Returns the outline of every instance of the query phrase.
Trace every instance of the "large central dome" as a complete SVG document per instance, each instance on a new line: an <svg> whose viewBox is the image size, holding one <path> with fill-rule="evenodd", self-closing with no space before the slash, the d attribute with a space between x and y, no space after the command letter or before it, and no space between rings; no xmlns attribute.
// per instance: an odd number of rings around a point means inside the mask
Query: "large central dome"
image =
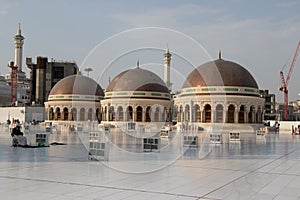
<svg viewBox="0 0 300 200"><path fill-rule="evenodd" d="M208 62L198 67L191 72L184 83L182 88L196 87L219 86L226 86L247 87L254 88L258 89L258 86L255 80L249 72L239 64L219 58L214 61Z"/></svg>
<svg viewBox="0 0 300 200"><path fill-rule="evenodd" d="M159 92L168 93L169 91L162 79L154 73L150 71L136 67L138 68L127 70L123 72L122 72L118 75L112 80L107 88L106 92L128 91L152 91Z"/></svg>

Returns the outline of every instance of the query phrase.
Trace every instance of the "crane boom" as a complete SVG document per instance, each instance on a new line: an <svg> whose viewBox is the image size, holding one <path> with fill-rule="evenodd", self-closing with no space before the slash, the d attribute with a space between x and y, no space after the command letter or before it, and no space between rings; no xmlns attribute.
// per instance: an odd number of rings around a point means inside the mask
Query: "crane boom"
<svg viewBox="0 0 300 200"><path fill-rule="evenodd" d="M287 86L290 79L292 72L298 56L300 45L300 40L297 45L296 51L295 51L293 59L286 79L286 84Z"/></svg>
<svg viewBox="0 0 300 200"><path fill-rule="evenodd" d="M295 52L294 55L292 62L290 66L288 74L286 79L285 80L284 75L282 71L280 71L280 77L282 84L282 86L278 89L284 93L284 120L288 120L288 88L287 90L289 80L290 80L294 66L296 62L298 56L300 45L300 41L298 41L297 47Z"/></svg>

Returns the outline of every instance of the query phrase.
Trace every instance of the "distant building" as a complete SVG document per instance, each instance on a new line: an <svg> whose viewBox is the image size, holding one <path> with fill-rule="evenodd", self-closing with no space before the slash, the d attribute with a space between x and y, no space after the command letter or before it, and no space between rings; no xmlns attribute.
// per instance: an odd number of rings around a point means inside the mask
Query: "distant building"
<svg viewBox="0 0 300 200"><path fill-rule="evenodd" d="M276 111L279 115L279 120L281 121L285 120L283 119L284 117L284 107L283 103L279 103L277 104L276 105ZM294 109L292 105L288 105L288 121L292 121L293 119L293 111Z"/></svg>
<svg viewBox="0 0 300 200"><path fill-rule="evenodd" d="M0 104L1 108L3 106L9 106L10 104L10 87L5 80L4 76L0 76Z"/></svg>
<svg viewBox="0 0 300 200"><path fill-rule="evenodd" d="M271 94L270 95L269 90L260 90L260 96L265 99L264 112L264 119L267 120L278 120L278 113L276 113L276 105L275 94Z"/></svg>
<svg viewBox="0 0 300 200"><path fill-rule="evenodd" d="M32 62L32 58L26 58L26 63L28 68L31 69L31 78L30 76L31 81L30 100L36 104L43 105L45 101L47 101L49 94L51 90L57 82L66 77L72 75L77 74L79 70L75 62L66 62L62 61L58 62L51 60L49 63L47 57L37 57L36 65Z"/></svg>
<svg viewBox="0 0 300 200"><path fill-rule="evenodd" d="M293 101L288 104L292 106L293 106L293 110L292 119L294 121L300 121L300 100L295 100L297 101Z"/></svg>

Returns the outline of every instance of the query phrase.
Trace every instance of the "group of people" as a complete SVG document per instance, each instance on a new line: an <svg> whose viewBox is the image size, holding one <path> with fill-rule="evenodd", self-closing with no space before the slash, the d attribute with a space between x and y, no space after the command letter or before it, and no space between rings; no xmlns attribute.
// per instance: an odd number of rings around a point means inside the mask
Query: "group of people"
<svg viewBox="0 0 300 200"><path fill-rule="evenodd" d="M292 125L292 132L293 136L294 134L298 135L299 134L300 136L300 125L297 126L299 127Z"/></svg>

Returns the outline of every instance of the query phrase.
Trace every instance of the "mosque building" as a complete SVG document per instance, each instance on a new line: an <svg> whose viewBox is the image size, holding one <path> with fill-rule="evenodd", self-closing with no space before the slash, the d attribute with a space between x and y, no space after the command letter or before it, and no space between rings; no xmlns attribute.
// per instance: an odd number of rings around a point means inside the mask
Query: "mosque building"
<svg viewBox="0 0 300 200"><path fill-rule="evenodd" d="M173 104L172 104L170 92L163 80L159 76L152 72L141 68L138 61L136 68L124 71L119 74L111 81L106 90L104 100L101 101L102 113L102 123L116 124L119 125L129 121L134 122L140 125L148 125L154 122L156 123L161 122L171 121L171 116Z"/></svg>
<svg viewBox="0 0 300 200"><path fill-rule="evenodd" d="M65 124L69 124L75 121L83 122L86 121L101 121L101 112L100 100L102 100L104 96L103 90L102 89L97 82L90 78L79 74L76 75L71 75L64 78L55 84L50 93L47 102L45 102L46 117L46 121L50 121Z"/></svg>
<svg viewBox="0 0 300 200"><path fill-rule="evenodd" d="M221 58L221 52L219 52L219 59L203 64L192 71L188 76L181 89L175 99L175 106L177 113L177 122L181 124L198 124L205 125L205 123L241 124L249 124L262 123L264 104L264 99L260 97L260 93L258 85L256 81L248 71L240 65L234 62L228 61Z"/></svg>
<svg viewBox="0 0 300 200"><path fill-rule="evenodd" d="M171 122L174 111L178 124L188 125L196 125L205 127L205 124L262 124L264 105L264 98L261 97L258 85L256 81L246 69L237 63L225 60L221 58L221 51L218 59L199 66L190 73L183 84L182 89L178 91L173 99L171 95L170 68L171 55L167 47L164 57L164 80L154 73L141 67L138 61L135 68L126 70L117 75L109 84L104 93L100 86L94 80L78 74L66 77L57 83L51 91L48 100L45 104L46 110L46 120L55 121L78 121L97 120L103 124L118 125L126 124L128 122L134 122L139 125L146 126L151 124Z"/></svg>

